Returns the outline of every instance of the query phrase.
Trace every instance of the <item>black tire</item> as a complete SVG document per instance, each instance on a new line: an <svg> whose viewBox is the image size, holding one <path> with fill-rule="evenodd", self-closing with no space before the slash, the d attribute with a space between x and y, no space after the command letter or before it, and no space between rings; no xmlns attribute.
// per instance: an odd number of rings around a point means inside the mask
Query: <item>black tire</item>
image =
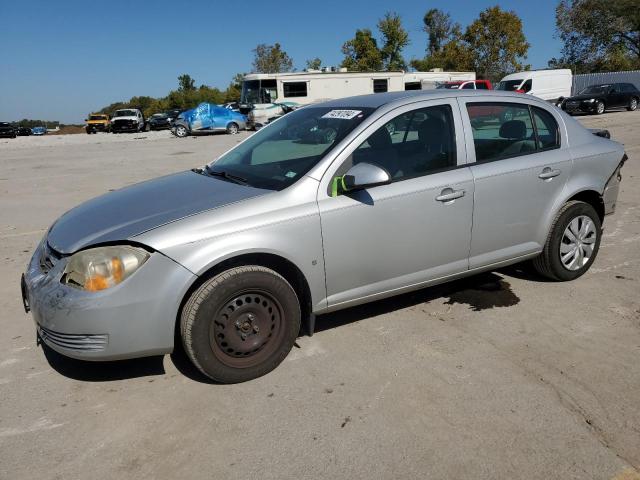
<svg viewBox="0 0 640 480"><path fill-rule="evenodd" d="M182 138L183 138L189 135L189 131L186 127L182 125L178 125L175 129L174 133L177 137Z"/></svg>
<svg viewBox="0 0 640 480"><path fill-rule="evenodd" d="M90 129L86 129L86 133L89 134L93 133L92 132Z"/></svg>
<svg viewBox="0 0 640 480"><path fill-rule="evenodd" d="M217 275L204 283L192 293L182 310L180 322L181 334L185 352L196 367L206 376L220 383L239 383L265 375L279 365L289 353L300 331L301 317L300 305L295 291L285 279L273 270L260 266L244 266L231 269Z"/></svg>
<svg viewBox="0 0 640 480"><path fill-rule="evenodd" d="M606 109L606 105L601 101L597 101L596 104L595 113L599 115L604 113Z"/></svg>
<svg viewBox="0 0 640 480"><path fill-rule="evenodd" d="M550 279L557 281L568 281L578 278L588 270L595 259L599 250L602 232L601 221L596 211L590 204L579 201L569 201L561 208L553 222L542 252L532 263L538 273ZM587 262L581 267L576 270L570 270L562 263L560 250L565 230L572 221L581 216L587 216L594 223L596 235L593 250Z"/></svg>
<svg viewBox="0 0 640 480"><path fill-rule="evenodd" d="M236 123L232 122L228 124L226 130L228 134L230 134L234 135L238 133L239 133L239 127Z"/></svg>
<svg viewBox="0 0 640 480"><path fill-rule="evenodd" d="M638 105L638 98L636 97L632 97L629 102L629 106L628 104L627 109L629 111L634 111L637 109Z"/></svg>

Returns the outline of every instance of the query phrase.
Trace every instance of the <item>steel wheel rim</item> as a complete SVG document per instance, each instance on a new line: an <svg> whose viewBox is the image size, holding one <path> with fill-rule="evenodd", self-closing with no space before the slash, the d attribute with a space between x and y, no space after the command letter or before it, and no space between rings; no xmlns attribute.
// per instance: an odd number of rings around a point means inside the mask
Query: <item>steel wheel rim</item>
<svg viewBox="0 0 640 480"><path fill-rule="evenodd" d="M603 103L598 103L597 108L597 112L599 113L603 113L605 108Z"/></svg>
<svg viewBox="0 0 640 480"><path fill-rule="evenodd" d="M637 108L637 101L636 99L632 99L631 104L631 109L634 110Z"/></svg>
<svg viewBox="0 0 640 480"><path fill-rule="evenodd" d="M186 132L186 128L182 126L178 126L180 127L177 127L176 132L178 136L185 136Z"/></svg>
<svg viewBox="0 0 640 480"><path fill-rule="evenodd" d="M234 134L238 133L238 127L234 124L233 124L229 126L229 132L230 134Z"/></svg>
<svg viewBox="0 0 640 480"><path fill-rule="evenodd" d="M261 363L271 355L277 349L284 334L284 326L285 316L281 304L270 294L261 290L249 290L232 295L223 305L215 314L210 329L210 346L216 358L228 366L236 368L246 368L255 366Z"/></svg>
<svg viewBox="0 0 640 480"><path fill-rule="evenodd" d="M560 244L559 252L561 261L564 267L571 271L576 271L584 267L589 262L592 257L598 235L595 224L591 218L585 215L581 215L571 220L565 229Z"/></svg>

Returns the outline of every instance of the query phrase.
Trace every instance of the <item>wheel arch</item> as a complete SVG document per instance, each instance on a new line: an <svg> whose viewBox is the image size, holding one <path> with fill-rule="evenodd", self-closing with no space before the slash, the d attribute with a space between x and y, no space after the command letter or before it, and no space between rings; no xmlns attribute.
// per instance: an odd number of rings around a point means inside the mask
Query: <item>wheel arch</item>
<svg viewBox="0 0 640 480"><path fill-rule="evenodd" d="M175 325L176 342L180 334L180 319L184 306L194 291L200 287L204 282L224 271L240 266L255 265L265 267L273 270L287 280L294 290L300 302L302 326L302 330L312 336L315 322L315 317L312 312L312 296L308 280L298 266L290 260L278 254L266 252L250 252L236 255L223 259L212 265L197 277L187 290L182 299L177 313Z"/></svg>

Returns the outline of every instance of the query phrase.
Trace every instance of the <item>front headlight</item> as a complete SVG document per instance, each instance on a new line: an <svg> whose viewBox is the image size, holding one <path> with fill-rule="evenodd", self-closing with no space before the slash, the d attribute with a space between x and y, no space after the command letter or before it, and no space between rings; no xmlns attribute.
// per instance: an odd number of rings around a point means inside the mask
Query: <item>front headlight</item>
<svg viewBox="0 0 640 480"><path fill-rule="evenodd" d="M586 100L586 102L591 103L595 102L595 99L593 98Z"/></svg>
<svg viewBox="0 0 640 480"><path fill-rule="evenodd" d="M99 247L78 252L71 256L65 268L62 282L70 286L94 292L112 287L122 282L144 264L149 257L149 253L140 248L122 245L124 246L113 246Z"/></svg>

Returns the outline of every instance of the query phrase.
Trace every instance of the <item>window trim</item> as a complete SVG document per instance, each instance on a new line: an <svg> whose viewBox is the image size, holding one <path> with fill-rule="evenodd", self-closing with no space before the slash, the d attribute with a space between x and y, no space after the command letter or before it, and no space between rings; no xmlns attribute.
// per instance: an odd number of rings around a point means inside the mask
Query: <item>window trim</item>
<svg viewBox="0 0 640 480"><path fill-rule="evenodd" d="M468 121L471 144L474 156L474 161L466 163L469 166L489 163L541 153L561 148L562 142L562 137L560 133L560 123L552 113L541 107L527 103L523 103L516 101L512 102L498 101L464 101L464 112L463 117L466 114L465 122ZM475 139L473 135L473 129L471 126L471 118L468 112L468 105L497 106L514 106L527 107L535 138L536 149L534 151L517 153L484 160L478 160L475 145ZM551 115L556 124L556 128L558 141L558 146L543 148L538 148L538 143L539 139L533 115L532 107L538 108L545 111ZM467 160L469 160L469 156L467 153Z"/></svg>

